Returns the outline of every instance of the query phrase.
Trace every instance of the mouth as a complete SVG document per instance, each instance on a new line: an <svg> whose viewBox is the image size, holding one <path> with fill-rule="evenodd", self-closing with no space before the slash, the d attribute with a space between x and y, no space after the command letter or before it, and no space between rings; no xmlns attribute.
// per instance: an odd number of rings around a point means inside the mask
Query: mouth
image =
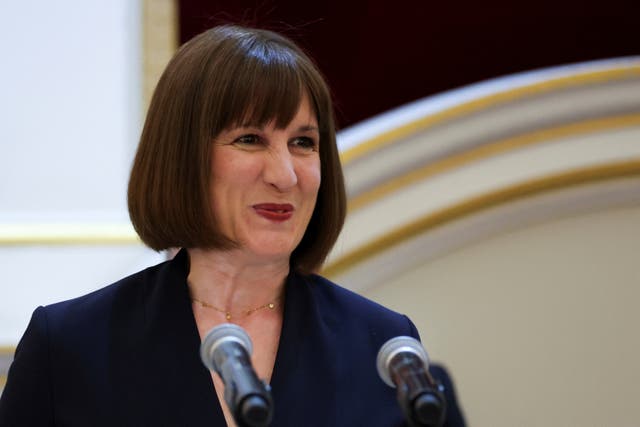
<svg viewBox="0 0 640 427"><path fill-rule="evenodd" d="M252 206L256 213L261 216L269 220L279 222L285 221L291 218L292 214L293 216L294 209L293 205L289 204L261 203L263 204L257 204Z"/></svg>

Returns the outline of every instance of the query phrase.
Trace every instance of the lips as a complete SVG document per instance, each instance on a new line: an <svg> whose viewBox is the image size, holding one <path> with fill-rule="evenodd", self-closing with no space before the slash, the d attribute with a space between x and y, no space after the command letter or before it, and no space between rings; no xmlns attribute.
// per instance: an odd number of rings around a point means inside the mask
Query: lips
<svg viewBox="0 0 640 427"><path fill-rule="evenodd" d="M293 214L294 209L293 205L289 204L264 203L260 204L252 205L257 214L269 220L279 222L285 221L291 218Z"/></svg>

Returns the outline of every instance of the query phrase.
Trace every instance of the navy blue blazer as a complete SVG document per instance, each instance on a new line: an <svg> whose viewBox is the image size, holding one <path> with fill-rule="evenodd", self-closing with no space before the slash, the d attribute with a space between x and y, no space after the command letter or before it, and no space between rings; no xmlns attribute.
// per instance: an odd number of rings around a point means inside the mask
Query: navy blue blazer
<svg viewBox="0 0 640 427"><path fill-rule="evenodd" d="M192 312L186 281L189 255L183 250L175 259L147 269L86 296L36 309L16 352L0 402L0 426L225 426L224 418L208 371L199 360L200 339ZM382 344L396 335L418 336L417 330L409 319L338 286L319 276L302 276L292 273L287 279L283 326L271 382L274 404L273 426L312 427L397 426L404 425L393 389L383 383L376 373L376 355ZM464 425L446 374L435 369L431 372L448 386L449 425Z"/></svg>

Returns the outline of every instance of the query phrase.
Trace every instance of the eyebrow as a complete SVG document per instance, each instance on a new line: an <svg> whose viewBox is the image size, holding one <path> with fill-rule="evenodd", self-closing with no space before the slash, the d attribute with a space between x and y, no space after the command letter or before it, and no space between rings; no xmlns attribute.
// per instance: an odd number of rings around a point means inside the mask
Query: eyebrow
<svg viewBox="0 0 640 427"><path fill-rule="evenodd" d="M298 128L298 131L302 132L306 132L311 131L319 132L319 128L316 126L309 125L305 125Z"/></svg>
<svg viewBox="0 0 640 427"><path fill-rule="evenodd" d="M304 125L299 127L299 128L294 131L298 132L318 132L319 134L319 127L312 125ZM259 130L263 130L263 127L261 127L256 125L248 124L249 123L238 126L238 128L253 129Z"/></svg>

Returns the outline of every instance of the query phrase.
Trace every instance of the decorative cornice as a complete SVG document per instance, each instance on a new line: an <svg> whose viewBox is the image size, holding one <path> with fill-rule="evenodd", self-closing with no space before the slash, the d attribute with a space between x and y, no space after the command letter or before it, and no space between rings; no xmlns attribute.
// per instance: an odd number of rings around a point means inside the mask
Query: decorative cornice
<svg viewBox="0 0 640 427"><path fill-rule="evenodd" d="M348 208L350 212L360 209L368 204L380 199L389 194L434 175L447 172L475 162L483 160L521 148L573 136L604 131L608 130L640 125L640 113L619 116L599 118L545 129L541 129L528 133L478 146L460 153L455 154L413 170L389 180L382 184L349 199Z"/></svg>
<svg viewBox="0 0 640 427"><path fill-rule="evenodd" d="M392 230L368 243L353 250L326 265L322 270L322 274L332 278L355 265L398 244L439 226L483 210L549 191L609 180L640 176L640 160L627 161L582 168L542 177L517 184L471 198L443 209L430 213L407 224Z"/></svg>
<svg viewBox="0 0 640 427"><path fill-rule="evenodd" d="M640 78L640 64L633 63L606 70L594 70L550 79L508 89L494 93L459 104L436 113L426 115L418 119L379 134L372 138L346 150L341 153L341 159L344 165L388 145L440 123L464 116L472 113L498 105L532 96L536 96L553 91L608 82Z"/></svg>
<svg viewBox="0 0 640 427"><path fill-rule="evenodd" d="M120 245L141 244L140 240L130 224L32 224L6 223L0 225L0 244L5 246L14 245Z"/></svg>

